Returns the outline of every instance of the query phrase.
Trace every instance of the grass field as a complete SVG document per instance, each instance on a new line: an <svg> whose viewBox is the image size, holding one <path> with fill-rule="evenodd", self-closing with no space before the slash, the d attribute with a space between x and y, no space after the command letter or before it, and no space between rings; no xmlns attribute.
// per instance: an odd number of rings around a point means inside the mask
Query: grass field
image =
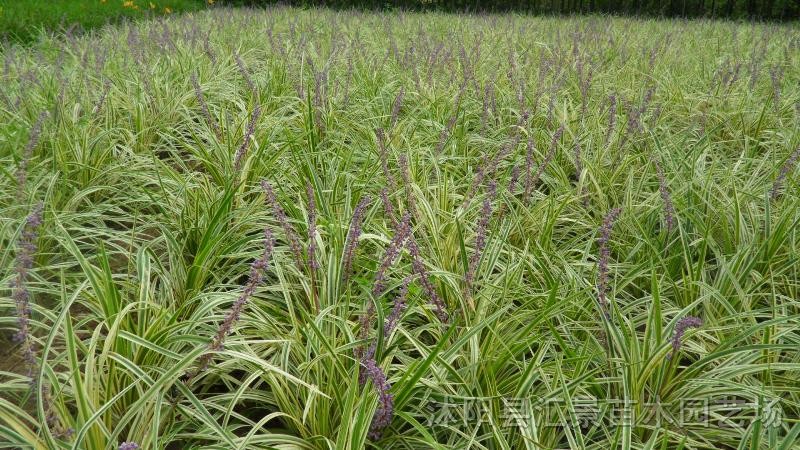
<svg viewBox="0 0 800 450"><path fill-rule="evenodd" d="M124 20L168 15L185 11L195 11L203 8L207 2L200 0L0 0L0 38L5 38L19 42L28 42L36 39L43 33L58 31L73 34L79 31L86 31Z"/></svg>
<svg viewBox="0 0 800 450"><path fill-rule="evenodd" d="M518 15L464 16L275 8L264 10L217 9L109 27L87 37L53 36L26 47L4 46L0 103L0 349L0 448L57 449L773 449L800 449L800 264L798 160L800 156L800 30L797 26L588 17L541 18Z"/></svg>

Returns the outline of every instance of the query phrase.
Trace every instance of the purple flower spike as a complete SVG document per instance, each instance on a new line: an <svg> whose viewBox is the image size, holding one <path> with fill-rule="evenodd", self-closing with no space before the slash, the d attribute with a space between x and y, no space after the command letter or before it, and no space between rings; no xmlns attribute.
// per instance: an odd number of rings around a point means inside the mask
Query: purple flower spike
<svg viewBox="0 0 800 450"><path fill-rule="evenodd" d="M608 289L609 266L610 252L609 244L612 228L614 224L621 212L621 208L614 208L606 215L600 228L600 237L598 238L599 250L598 273L599 273L597 286L598 292L598 299L601 309L606 316L608 316L608 302L606 296Z"/></svg>
<svg viewBox="0 0 800 450"><path fill-rule="evenodd" d="M16 173L17 183L17 199L20 203L25 196L25 189L27 181L28 170L28 166L34 150L37 146L39 142L44 121L48 116L48 111L43 111L39 115L30 132L28 141L23 151Z"/></svg>
<svg viewBox="0 0 800 450"><path fill-rule="evenodd" d="M781 97L781 84L783 76L783 68L779 66L770 67L769 71L773 89L773 106L776 113L780 111Z"/></svg>
<svg viewBox="0 0 800 450"><path fill-rule="evenodd" d="M796 165L800 157L800 147L798 147L786 161L783 166L782 166L778 176L774 182L770 193L771 200L777 199L780 194L781 188L786 178Z"/></svg>
<svg viewBox="0 0 800 450"><path fill-rule="evenodd" d="M29 322L32 310L30 302L31 294L27 286L28 273L33 267L33 259L37 249L36 241L38 237L38 230L42 224L43 204L38 203L26 220L18 244L18 249L15 268L16 276L11 283L12 291L12 297L15 301L16 307L18 330L13 339L20 343L22 356L27 368L27 375L31 378L30 383L32 391L40 394L44 406L46 423L56 437L68 437L71 433L71 429L63 429L58 414L54 408L49 387L45 382L40 383L34 376L39 368L34 341L31 335Z"/></svg>
<svg viewBox="0 0 800 450"><path fill-rule="evenodd" d="M579 181L583 170L582 158L581 151L580 143L576 140L574 147L575 172L576 180Z"/></svg>
<svg viewBox="0 0 800 450"><path fill-rule="evenodd" d="M210 39L210 31L204 36L203 47L206 54L215 67L217 64L217 59L215 54L211 46Z"/></svg>
<svg viewBox="0 0 800 450"><path fill-rule="evenodd" d="M378 394L378 407L375 412L370 426L369 435L370 439L376 440L380 438L384 429L390 425L393 414L393 396L389 391L391 387L388 382L385 374L372 357L367 357L362 363L366 378L372 381L373 386Z"/></svg>
<svg viewBox="0 0 800 450"><path fill-rule="evenodd" d="M283 208L277 199L273 189L268 181L262 180L262 187L265 192L267 204L270 206L276 219L283 229L290 246L292 252L298 269L304 271L304 266L302 252L297 236L289 221Z"/></svg>
<svg viewBox="0 0 800 450"><path fill-rule="evenodd" d="M702 326L703 322L700 318L693 316L688 316L681 319L677 322L672 340L672 352L669 356L670 358L680 351L682 344L682 338L683 336L689 328L698 328Z"/></svg>
<svg viewBox="0 0 800 450"><path fill-rule="evenodd" d="M139 450L140 446L136 443L131 441L127 441L129 442L124 442L119 445L118 450Z"/></svg>
<svg viewBox="0 0 800 450"><path fill-rule="evenodd" d="M409 285L413 277L411 276L406 276L403 280L399 291L395 299L393 308L386 320L383 331L384 335L384 338L387 338L397 326L401 315L406 308L406 300L407 298Z"/></svg>
<svg viewBox="0 0 800 450"><path fill-rule="evenodd" d="M371 202L371 198L367 195L359 202L354 211L347 238L347 241L344 252L343 271L343 279L346 282L352 274L352 266L362 229L362 225L367 208Z"/></svg>
<svg viewBox="0 0 800 450"><path fill-rule="evenodd" d="M395 187L395 182L394 178L389 170L388 165L388 152L386 146L386 139L385 134L383 129L377 128L375 131L377 138L380 158L382 170L387 181L388 188L394 191Z"/></svg>
<svg viewBox="0 0 800 450"><path fill-rule="evenodd" d="M23 358L28 368L28 375L32 376L37 368L37 362L35 346L30 334L30 327L29 323L32 310L30 302L31 294L27 285L28 275L33 266L33 261L37 248L36 241L38 237L38 229L42 223L43 203L38 203L27 218L19 240L15 266L16 276L12 282L12 296L15 301L16 307L18 330L13 339L21 344Z"/></svg>
<svg viewBox="0 0 800 450"><path fill-rule="evenodd" d="M554 134L551 140L550 148L543 161L539 166L536 173L526 186L525 199L526 203L529 203L531 193L533 188L535 188L547 167L552 160L558 147L558 143L562 135L565 127L562 125Z"/></svg>
<svg viewBox="0 0 800 450"><path fill-rule="evenodd" d="M612 94L609 98L610 103L609 112L609 121L607 129L605 141L606 146L610 141L611 136L614 131L616 119L617 109L617 100L616 96Z"/></svg>
<svg viewBox="0 0 800 450"><path fill-rule="evenodd" d="M243 141L235 155L234 168L234 172L238 174L241 168L242 161L247 153L252 138L255 133L255 128L261 113L261 108L259 104L256 104L250 119L247 129L243 138Z"/></svg>
<svg viewBox="0 0 800 450"><path fill-rule="evenodd" d="M404 87L401 88L394 101L394 102L391 114L391 128L394 128L398 120L400 111L402 106L403 100L405 93Z"/></svg>
<svg viewBox="0 0 800 450"><path fill-rule="evenodd" d="M580 185L580 180L583 169L582 154L580 144L577 140L574 147L574 152L576 175L576 182ZM579 193L584 208L589 208L589 199L586 186L582 186Z"/></svg>
<svg viewBox="0 0 800 450"><path fill-rule="evenodd" d="M245 286L243 291L231 307L212 342L210 346L211 349L217 351L223 350L225 337L231 333L233 325L241 318L241 313L251 297L255 292L256 287L263 281L263 274L267 267L269 259L273 250L274 243L271 232L267 229L264 230L264 251L261 257L251 263L249 278Z"/></svg>
<svg viewBox="0 0 800 450"><path fill-rule="evenodd" d="M317 212L315 198L315 193L311 184L307 182L306 186L306 190L308 201L308 236L309 242L307 250L309 267L312 271L319 269L319 264L316 258L316 242Z"/></svg>
<svg viewBox="0 0 800 450"><path fill-rule="evenodd" d="M107 96L110 91L111 87L111 82L109 79L105 79L103 86L103 89L96 103L92 110L92 115L97 118L102 111Z"/></svg>
<svg viewBox="0 0 800 450"><path fill-rule="evenodd" d="M514 195L516 191L517 185L519 181L520 172L520 168L517 164L512 168L510 181L509 183L508 190L511 195Z"/></svg>
<svg viewBox="0 0 800 450"><path fill-rule="evenodd" d="M657 159L653 156L652 160L656 168L659 182L659 189L664 205L664 215L667 233L669 233L675 228L675 212L674 207L664 171L661 165Z"/></svg>
<svg viewBox="0 0 800 450"><path fill-rule="evenodd" d="M411 230L410 223L410 215L407 211L394 231L394 235L389 245L386 250L380 265L377 271L373 287L372 293L375 298L379 297L386 289L386 271L392 266L402 250L404 243L410 234Z"/></svg>
<svg viewBox="0 0 800 450"><path fill-rule="evenodd" d="M496 195L496 184L493 179L489 185L487 191L487 195L483 202L480 219L478 225L475 246L475 250L469 260L469 267L465 279L468 292L471 291L472 285L476 274L477 266L486 244L486 239L489 223L493 212L492 203Z"/></svg>
<svg viewBox="0 0 800 450"><path fill-rule="evenodd" d="M211 128L218 140L222 140L222 133L215 119L211 115L210 111L206 102L196 73L192 73L191 78L191 82L195 91L195 95L204 117L207 123Z"/></svg>
<svg viewBox="0 0 800 450"><path fill-rule="evenodd" d="M256 88L255 84L250 75L248 70L243 61L238 53L235 53L234 56L240 74L245 81L251 93L256 94Z"/></svg>
<svg viewBox="0 0 800 450"><path fill-rule="evenodd" d="M248 280L242 292L230 308L208 347L212 351L223 351L226 337L233 331L233 327L240 319L245 307L254 293L257 287L261 284L274 248L274 241L270 229L264 229L264 251L260 258L253 261L250 266L250 271ZM187 375L190 380L197 374L206 370L210 363L214 353L207 352L203 354L199 359L199 367Z"/></svg>
<svg viewBox="0 0 800 450"><path fill-rule="evenodd" d="M433 305L437 316L441 322L445 323L449 320L446 312L444 303L438 294L430 278L430 276L422 260L419 248L413 236L410 236L406 245L412 257L412 268L415 275L419 276L423 289Z"/></svg>
<svg viewBox="0 0 800 450"><path fill-rule="evenodd" d="M478 191L479 186L487 179L492 179L500 164L510 152L516 148L521 136L518 133L514 135L513 139L503 146L497 154L490 159L487 153L483 157L481 163L474 176L468 192L462 205L462 208L467 208ZM524 119L520 119L520 126L524 123Z"/></svg>
<svg viewBox="0 0 800 450"><path fill-rule="evenodd" d="M401 154L398 159L398 163L403 181L409 211L411 212L412 216L416 216L416 205L415 198L413 194L411 175L408 160L405 154Z"/></svg>
<svg viewBox="0 0 800 450"><path fill-rule="evenodd" d="M388 195L388 189L385 188L381 190L380 195L381 201L383 205L385 214L389 219L392 226L396 227L397 223L394 214L394 209L390 199Z"/></svg>
<svg viewBox="0 0 800 450"><path fill-rule="evenodd" d="M451 116L446 125L442 130L440 134L438 142L436 147L435 154L440 154L444 148L448 138L449 138L455 126L458 117L457 110Z"/></svg>
<svg viewBox="0 0 800 450"><path fill-rule="evenodd" d="M534 145L533 136L531 135L528 140L526 149L525 170L525 174L524 191L526 200L530 194L532 190L533 158Z"/></svg>

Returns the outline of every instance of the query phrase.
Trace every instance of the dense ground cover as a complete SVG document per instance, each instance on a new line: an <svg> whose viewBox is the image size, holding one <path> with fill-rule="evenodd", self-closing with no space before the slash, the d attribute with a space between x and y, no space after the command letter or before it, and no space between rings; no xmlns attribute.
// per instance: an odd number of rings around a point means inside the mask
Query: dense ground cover
<svg viewBox="0 0 800 450"><path fill-rule="evenodd" d="M0 0L0 37L20 42L26 42L37 39L42 32L62 31L70 34L95 28L127 19L139 19L202 9L208 3L215 3L207 0Z"/></svg>
<svg viewBox="0 0 800 450"><path fill-rule="evenodd" d="M383 14L278 8L260 11L223 9L131 24L90 36L46 39L31 47L4 47L0 112L0 326L4 361L0 369L0 448L153 449L171 448L391 449L692 448L792 449L800 433L800 329L797 159L800 145L800 33L797 26L627 19Z"/></svg>

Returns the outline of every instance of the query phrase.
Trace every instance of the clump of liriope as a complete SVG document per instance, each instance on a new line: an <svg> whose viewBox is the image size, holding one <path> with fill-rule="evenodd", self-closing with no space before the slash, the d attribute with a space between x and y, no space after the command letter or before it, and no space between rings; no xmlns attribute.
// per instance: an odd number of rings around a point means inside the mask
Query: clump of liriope
<svg viewBox="0 0 800 450"><path fill-rule="evenodd" d="M598 231L600 235L598 239L599 248L598 269L598 280L597 284L598 300L601 310L607 318L609 315L609 303L607 299L609 272L610 249L609 245L612 229L614 224L621 212L621 208L613 208L604 218L603 223Z"/></svg>
<svg viewBox="0 0 800 450"><path fill-rule="evenodd" d="M409 285L414 276L410 275L404 278L396 296L390 313L387 317L382 327L379 327L379 331L382 335L383 339L386 340L396 328L399 323L401 315L405 311ZM373 340L369 347L363 347L357 348L355 352L356 356L362 360L369 358L373 358L377 349L377 340ZM361 321L361 326L360 339L366 339L372 326L371 320L371 316L363 315ZM360 372L359 383L363 385L366 381L366 372ZM374 308L371 314L374 314Z"/></svg>
<svg viewBox="0 0 800 450"><path fill-rule="evenodd" d="M263 251L262 255L251 263L248 280L242 292L227 312L223 321L219 326L217 331L208 347L211 352L204 353L199 359L198 368L189 374L187 378L192 378L199 373L205 371L208 367L213 357L213 352L218 352L224 350L225 339L233 330L234 325L240 320L243 311L258 286L262 283L274 246L274 242L271 231L265 228L264 232Z"/></svg>
<svg viewBox="0 0 800 450"><path fill-rule="evenodd" d="M420 282L426 295L433 306L438 319L442 322L447 322L448 318L444 302L440 298L427 270L421 256L420 250L412 232L409 227L405 246L408 250L412 258L412 269L415 276L420 278ZM384 213L389 219L395 229L404 229L405 227L402 222L398 222L393 216L393 207L387 196L384 196L385 188L382 192L383 203L385 208ZM411 210L411 204L409 204L409 210L403 215L403 222L408 215L409 221L413 214L413 210ZM407 181L405 190L410 191L410 179L404 177ZM380 277L376 276L376 280Z"/></svg>
<svg viewBox="0 0 800 450"><path fill-rule="evenodd" d="M363 385L370 380L378 395L378 407L373 417L369 431L369 437L374 440L380 439L383 429L390 424L393 413L393 397L389 391L391 387L387 380L386 375L375 360L376 341L367 348L361 347L356 348L355 355L359 359L362 369L359 374L359 383ZM410 215L407 211L395 228L393 236L384 254L375 277L372 293L375 300L386 290L386 272L400 255L404 244L410 235ZM401 314L405 308L405 302L411 277L406 277L403 281L391 313L381 329L384 337L388 337L397 325ZM366 339L371 328L372 319L375 313L374 302L370 301L368 306L360 321L360 339Z"/></svg>
<svg viewBox="0 0 800 450"><path fill-rule="evenodd" d="M370 347L359 357L362 369L359 375L359 383L363 386L369 379L378 395L378 406L372 419L368 435L371 439L376 440L380 438L384 430L391 422L394 408L393 397L390 392L391 386L388 382L385 372L378 366L375 356L377 342L373 341ZM385 340L389 337L399 323L400 317L405 309L409 285L413 277L409 275L403 279L392 309L381 330Z"/></svg>
<svg viewBox="0 0 800 450"><path fill-rule="evenodd" d="M410 213L406 212L401 220L394 227L392 239L386 249L376 272L373 283L372 294L373 300L367 302L367 306L359 321L360 325L359 335L359 339L363 340L367 339L375 311L375 302L386 291L387 276L386 272L390 269L400 255L402 251L403 246L410 234L411 230L410 222L411 218ZM360 359L371 357L374 348L369 349L363 346L355 348L354 354Z"/></svg>
<svg viewBox="0 0 800 450"><path fill-rule="evenodd" d="M389 389L390 382L404 377L404 397L409 391L416 400L436 398L443 390L456 395L480 391L487 379L484 375L463 376L465 364L480 368L490 362L499 372L508 374L506 383L515 384L515 374L531 364L527 352L508 359L504 347L491 344L513 338L520 347L538 346L537 358L545 364L557 357L561 337L569 343L584 338L585 327L557 327L561 335L518 333L538 314L543 321L576 323L581 297L564 298L562 310L533 311L503 292L546 291L553 277L562 284L581 284L580 249L587 244L596 253L598 244L579 240L590 209L579 210L568 204L581 198L559 167L557 176L547 177L558 159L569 164L575 150L575 167L567 171L579 180L579 186L593 192L589 177L597 183L596 197L589 198L603 204L604 199L629 199L634 204L646 200L637 189L643 184L655 183L655 174L631 170L631 165L649 152L646 144L658 141L671 151L686 141L689 160L698 160L703 169L702 177L717 184L694 183L695 164L669 164L670 161L657 154L666 176L675 208L680 213L676 189L683 185L692 185L690 200L712 196L714 207L710 210L691 207L701 223L704 211L722 218L714 223L713 236L732 236L736 221L723 220L732 213L746 230L757 228L760 218L747 212L762 206L747 195L734 201L730 165L737 162L749 167L764 167L766 160L777 157L770 180L754 180L746 188L772 197L785 197L788 208L797 201L796 164L790 156L798 141L793 122L800 118L800 108L795 81L798 75L795 62L800 40L792 27L725 24L692 21L644 23L641 20L614 19L602 24L593 19L532 19L518 16L443 17L434 15L335 13L324 9L217 10L149 25L145 22L132 35L130 52L126 53L124 37L113 39L113 28L103 32L99 39L70 37L67 43L47 37L30 48L15 46L1 49L7 60L6 73L1 75L7 89L0 89L0 112L7 114L0 135L21 143L12 160L19 161L28 133L18 128L28 116L32 126L41 107L58 111L58 120L45 120L41 141L31 159L27 194L34 181L60 193L47 208L65 212L58 217L84 252L100 237L114 247L112 261L122 258L123 264L111 264L115 281L130 278L123 253L133 255L143 236L131 229L125 217L129 211L141 219L171 229L173 214L164 214L164 207L118 207L134 197L148 196L163 179L164 195L154 197L181 209L181 195L169 186L185 186L189 190L206 184L220 168L210 166L226 149L213 145L204 149L203 136L214 142L212 129L188 82L186 93L170 85L198 69L198 75L215 71L224 82L212 97L206 85L202 86L209 111L227 136L231 124L241 120L238 138L235 135L224 168L233 175L234 155L241 143L254 102L231 54L235 48L249 65L255 85L265 83L270 95L263 99L275 107L267 108L262 104L263 113L257 129L269 122L270 140L277 151L258 162L253 159L255 139L241 159L239 178L253 162L255 171L268 174L282 173L280 190L275 192L285 211L282 224L292 224L299 252L297 271L290 262L288 279L283 283L291 298L306 293L310 260L316 258L323 268L322 236L316 235L317 248L307 248L307 234L313 237L311 216L306 224L298 212L304 206L287 203L306 200L305 179L299 182L290 175L298 172L298 164L318 178L313 187L331 186L330 197L318 192L315 200L321 222L323 200L329 197L336 209L352 197L350 229L342 246L343 277L350 276L354 296L363 288L353 281L363 268L359 267L369 206L362 210L355 192L373 188L377 202L385 202L387 228L395 229L404 211L411 212L412 244L403 244L409 250L406 272L399 272L402 265L397 263L385 273L386 287L379 300L367 295L378 306L386 309L386 320L380 325L375 318L368 328L370 340L358 341L353 345L369 347L370 361L357 360L349 367L363 374L366 385L360 387L354 378L356 394L376 403L364 405L366 410L378 406L372 427L367 417L361 425L375 439L375 430L396 428L403 431L387 440L385 447L404 448L428 438L455 448L467 447L471 444L491 446L494 440L507 440L507 448L525 447L525 436L509 429L485 427L474 436L460 422L428 427L429 437L416 424L433 417L413 402L400 413L399 402L392 405L390 394L401 389ZM513 207L514 214L508 214L508 239L496 242L498 265L509 270L491 276L498 289L489 286L487 292L496 291L490 305L498 311L511 307L511 314L497 314L484 320L469 320L454 330L453 345L446 350L450 356L434 360L430 366L415 364L413 358L437 351L431 348L438 344L434 327L419 326L418 311L434 315L425 298L415 310L415 326L389 335L404 320L406 278L422 273L419 289L411 289L422 297L431 291L430 298L458 302L458 292L452 292L454 257L458 257L457 221L470 212L457 207L472 180L477 193L472 205L474 221L465 266L476 247L483 189L493 179L503 201L494 200L492 221L498 221L504 208ZM181 404L183 417L208 410L213 419L220 418L220 428L205 420L169 420L153 424L153 435L146 445L134 436L120 435L106 446L120 446L123 436L147 446L171 440L178 447L225 446L229 438L246 440L244 435L251 426L248 417L233 414L227 422L223 411L235 408L239 392L242 398L261 398L265 410L286 413L286 422L300 422L306 395L285 395L286 385L278 372L270 376L277 382L246 384L236 371L215 384L212 392L199 392L197 402ZM790 388L785 378L762 376L764 371L745 373L741 361L757 359L762 349L740 348L741 358L721 358L732 339L736 339L737 322L753 322L753 326L769 327L753 315L769 316L769 304L764 309L746 309L729 318L732 326L718 330L714 340L723 344L718 349L708 348L713 365L700 365L676 380L674 392L709 383L747 385L752 398L764 393L784 396ZM680 279L680 264L697 268L692 277L708 281L712 293L728 285L721 270L736 248L722 244L714 264L701 264L706 254L675 246L673 270L662 270L654 280L655 288L669 291L661 297L665 310L677 311L696 293ZM284 336L294 350L272 356L258 342L237 342L267 359L266 362L276 363L289 374L315 384L328 393L342 387L315 375L306 358L316 356L303 332ZM546 178L553 188L551 198L537 209L524 205L544 197L540 191L522 198L523 185L532 181L549 153L547 146L557 126L541 130L552 119L573 123L580 133L579 147L567 149L574 141L564 142L563 155L557 154L531 190L541 189ZM537 148L528 160L523 152L518 166L497 156L505 154L500 146L513 139L500 135L515 111L533 110ZM312 420L302 427L282 427L281 433L271 434L268 438L274 446L289 445L305 438L324 440L342 436L343 442L359 417L333 417L334 426ZM709 54L686 57L663 43L661 32L672 33L683 43L698 38L717 39L722 43L714 48L720 61L728 58L735 67L711 80L703 79ZM731 447L749 439L748 428L716 433L687 425L685 437L681 433L660 433L666 448L686 438L686 447L702 447L703 442L713 441L721 447ZM642 356L630 345L646 334L647 302L627 302L629 337L615 341L614 350L630 356L630 360ZM627 291L638 298L650 291L647 278L636 274L651 272L655 263L649 252L635 251L628 257L631 267L637 268L626 281ZM609 360L587 346L587 357L579 369L565 372L566 382L579 391L594 387L587 374L606 370L602 366ZM0 438L13 448L38 445L23 441L29 433L20 433L15 419L28 422L23 406L0 413ZM49 377L40 380L42 403L52 394L54 410L65 414L81 405L75 390L54 385L48 388ZM50 267L39 270L44 276L63 268L67 296L81 292L79 267L62 258L68 249L52 248L57 253ZM770 292L793 293L791 277L771 277L767 282L743 278L743 290L765 298ZM780 340L795 340L798 334L790 326L774 339L763 339L764 352L774 355L775 366L791 370L799 366L782 350ZM790 238L776 243L775 256L762 264L759 272L786 273L796 241ZM94 341L86 327L95 324L99 314L96 310L83 311L76 325L77 350L87 371L92 369L92 358L82 358L82 349ZM156 285L170 284L170 274L180 277L183 260L156 251L156 264L163 267L151 274ZM377 147L363 132L384 126L385 138L382 142L389 149L385 172L396 182L384 184ZM91 73L82 44L108 48L109 65L100 64L93 77L84 80L82 73ZM287 330L301 327L310 317L301 313L299 316L274 315L263 329ZM759 121L742 133L731 133L732 120L740 111L762 111ZM665 231L670 224L666 198L652 191L649 204L659 209L652 218ZM235 238L223 249L223 272L242 271L246 279L249 260L243 268L230 264L230 256L241 252L241 239ZM90 403L88 414L97 414L98 423L113 424L127 412L115 408L93 411ZM692 326L676 342L683 340L683 352L701 350L703 332L692 334ZM731 149L742 147L782 148L782 151L748 154L747 159L728 158ZM461 108L440 103L450 96L464 77L468 85ZM464 128L447 135L442 155L432 155L438 138L450 119ZM616 306L612 295L615 277L614 251L605 264L610 310ZM234 290L222 308L215 308L213 328L207 328L209 342L227 309L242 289ZM326 136L303 128L305 118L322 125L320 114L330 107ZM569 426L551 427L543 436L543 441L566 443ZM485 266L490 244L483 250L473 287L477 299L482 277L493 269ZM175 155L155 154L165 160L147 157L150 149L178 148L189 165L172 160ZM685 110L704 116L708 133L697 137L690 118L685 117ZM659 425L631 428L630 441L645 442ZM791 295L772 295L772 308L791 314ZM135 176L134 191L112 192L102 187ZM159 366L159 359L148 358L144 371L151 374L167 374L169 358ZM601 424L583 437L602 446L610 428ZM662 105L664 119L655 128L658 107L652 85L669 94ZM81 211L96 204L99 216L92 230L88 230ZM250 38L247 31L266 25L269 41L253 50L253 45L264 41ZM317 146L310 160L299 161L296 153L308 139ZM79 111L97 101L97 115L72 121L71 112ZM532 227L546 229L542 250L526 236ZM739 76L743 83L734 82L743 55L752 50L754 62L748 75L745 61ZM294 256L283 230L270 220L271 229L285 246L289 259ZM36 314L29 321L39 355L43 355ZM621 391L618 377L599 388L598 395ZM784 67L783 80L770 86L770 67ZM152 346L179 351L181 344L159 338ZM673 320L661 356L670 354L673 329L682 315ZM334 324L347 307L332 309L323 324ZM774 211L775 219L785 223L795 213L786 208ZM604 157L631 156L623 165L605 164ZM479 162L475 155L488 147L479 168L465 167L465 161ZM252 442L267 440L268 429L253 430ZM60 358L55 370L59 378L72 376L62 372L69 362ZM52 362L38 358L39 372L50 374ZM110 152L79 152L85 145L96 144ZM331 401L333 413L348 410L340 398ZM776 429L774 439L779 447L790 429ZM639 237L641 246L659 245L652 235ZM570 57L567 35L576 36L574 48L579 50ZM642 379L644 391L658 390L652 380ZM188 99L194 111L171 107ZM10 274L5 279L13 279L13 261L2 257ZM135 78L129 84L117 76L127 70ZM56 51L61 50L57 64L51 64L52 43ZM598 276L594 274L589 295L596 296ZM235 327L225 346L230 346L245 317ZM0 299L0 307L14 308L14 300ZM434 130L425 123L438 116L441 122ZM484 174L464 182L463 175L480 171ZM32 270L29 283L34 297L38 298ZM791 414L797 415L797 404L783 403ZM715 157L712 165L702 155L713 149ZM756 245L765 239L763 233L750 236ZM15 211L13 193L4 210ZM397 44L387 42L386 35L396 32ZM120 393L110 383L106 398ZM132 234L130 244L120 247L124 235ZM165 308L174 303L168 294L162 298ZM413 369L421 378L407 378L404 373ZM104 106L105 86L114 86ZM56 333L55 347L63 346L61 333ZM458 347L467 334L474 337L467 345ZM378 180L370 177L371 165L377 167ZM504 184L515 198L501 196ZM594 77L588 77L591 61L603 61L593 66ZM615 228L611 233L612 242L622 237ZM671 235L681 226L676 214ZM146 87L145 95L137 95L137 84ZM649 184L663 195L663 179L659 185ZM532 390L548 388L533 380ZM169 35L155 31L160 27L170 27ZM598 317L607 334L609 321ZM160 335L139 336L139 343ZM39 425L44 429L48 419L43 414ZM614 147L614 152L603 148L604 141ZM634 108L649 103L657 109ZM649 43L666 50L650 51ZM477 52L464 51L474 42ZM328 273L311 271L311 276L325 276ZM336 329L322 326L322 335ZM384 341L392 354L377 345ZM679 351L672 360L673 365L681 359ZM578 80L569 79L578 67ZM615 92L609 112L609 93ZM431 232L434 239L426 239L422 233ZM123 372L135 367L117 365ZM211 41L205 30L215 30ZM755 84L748 90L746 76ZM334 303L342 292L332 292ZM729 293L735 306L737 292ZM93 300L78 295L77 302ZM628 144L618 150L630 132ZM591 255L587 259L599 262L600 257ZM373 398L373 389L379 390L378 400ZM591 149L597 153L589 165ZM393 165L398 157L402 171ZM369 369L375 388L366 376ZM625 101L636 98L640 102L632 104ZM104 74L112 78L103 85ZM31 202L15 203L25 208ZM607 90L605 98L597 87ZM737 215L739 205L746 213ZM784 48L788 56L779 59ZM120 158L133 164L119 164ZM229 360L226 367L238 366ZM494 178L492 171L504 174ZM15 231L0 225L7 233ZM248 110L235 106L247 104ZM634 119L634 127L625 120ZM194 414L196 419L202 419L202 414Z"/></svg>
<svg viewBox="0 0 800 450"><path fill-rule="evenodd" d="M668 356L670 359L680 351L682 344L682 339L687 330L691 328L698 328L702 326L703 322L700 318L693 316L688 316L679 320L676 325L673 337L671 341L672 351Z"/></svg>

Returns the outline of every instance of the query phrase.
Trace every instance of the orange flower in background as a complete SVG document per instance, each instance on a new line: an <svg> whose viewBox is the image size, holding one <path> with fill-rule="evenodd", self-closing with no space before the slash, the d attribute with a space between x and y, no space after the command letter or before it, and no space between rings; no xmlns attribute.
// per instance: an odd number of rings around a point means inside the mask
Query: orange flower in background
<svg viewBox="0 0 800 450"><path fill-rule="evenodd" d="M172 13L172 9L168 7L164 7L164 11L166 14L170 14Z"/></svg>
<svg viewBox="0 0 800 450"><path fill-rule="evenodd" d="M127 8L131 8L135 6L133 1L129 0L127 0L123 2L123 7Z"/></svg>

